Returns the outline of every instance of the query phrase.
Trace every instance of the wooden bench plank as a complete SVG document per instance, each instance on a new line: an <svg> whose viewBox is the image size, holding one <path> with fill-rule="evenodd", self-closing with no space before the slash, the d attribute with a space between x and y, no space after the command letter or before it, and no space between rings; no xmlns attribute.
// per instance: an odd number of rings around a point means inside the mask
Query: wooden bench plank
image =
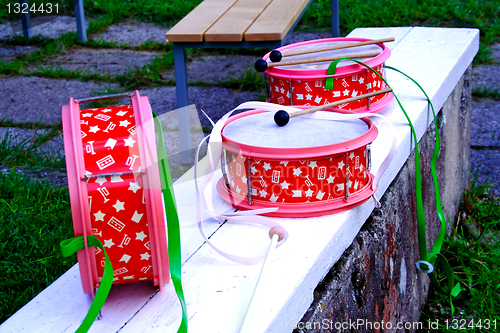
<svg viewBox="0 0 500 333"><path fill-rule="evenodd" d="M168 42L202 42L206 31L225 13L226 13L237 0L206 0L201 3L166 33L166 38Z"/></svg>
<svg viewBox="0 0 500 333"><path fill-rule="evenodd" d="M274 0L255 21L252 25L246 32L244 38L247 41L282 40L295 23L311 0Z"/></svg>
<svg viewBox="0 0 500 333"><path fill-rule="evenodd" d="M259 16L262 12L273 0L239 0L205 33L205 40L210 41L235 42L243 40L243 36L246 31Z"/></svg>

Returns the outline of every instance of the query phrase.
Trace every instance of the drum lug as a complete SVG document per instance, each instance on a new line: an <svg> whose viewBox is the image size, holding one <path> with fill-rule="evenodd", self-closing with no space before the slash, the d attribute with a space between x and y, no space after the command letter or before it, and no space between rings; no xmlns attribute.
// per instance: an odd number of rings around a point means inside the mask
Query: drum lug
<svg viewBox="0 0 500 333"><path fill-rule="evenodd" d="M250 157L248 157L247 172L247 197L249 205L252 205L253 203L251 189L251 162L252 158Z"/></svg>
<svg viewBox="0 0 500 333"><path fill-rule="evenodd" d="M227 167L226 160L227 157L226 152L225 150L222 151L221 162L221 169L224 180L227 188L230 189L229 184L227 176L227 172L226 167Z"/></svg>
<svg viewBox="0 0 500 333"><path fill-rule="evenodd" d="M350 172L349 167L349 158L347 153L345 153L344 156L346 170L345 173L345 185L344 183L345 194L344 201L347 202L349 197L349 190L350 186L349 181Z"/></svg>
<svg viewBox="0 0 500 333"><path fill-rule="evenodd" d="M289 83L289 89L290 99L289 97L290 102L290 106L294 105L293 104L293 93L292 80L290 80Z"/></svg>
<svg viewBox="0 0 500 333"><path fill-rule="evenodd" d="M367 165L367 169L368 171L371 170L371 144L368 144L366 148L366 154L367 162L366 160Z"/></svg>
<svg viewBox="0 0 500 333"><path fill-rule="evenodd" d="M88 181L89 179L96 178L111 177L116 176L139 175L143 175L146 173L143 171L126 171L122 172L112 172L108 173L92 174L87 174L79 178L83 181Z"/></svg>

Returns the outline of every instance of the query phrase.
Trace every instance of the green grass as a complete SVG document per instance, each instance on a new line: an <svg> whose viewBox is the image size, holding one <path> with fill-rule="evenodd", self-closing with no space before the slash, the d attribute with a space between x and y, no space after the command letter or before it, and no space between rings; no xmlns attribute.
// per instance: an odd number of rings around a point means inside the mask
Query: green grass
<svg viewBox="0 0 500 333"><path fill-rule="evenodd" d="M427 306L422 315L421 321L429 320L433 322L438 321L441 325L438 329L426 330L424 332L497 332L500 328L500 267L500 199L491 192L491 186L487 183L479 184L474 175L464 196L459 220L452 233L445 241L442 252L447 258L455 273L455 277L462 287L462 291L453 301L456 313L452 315L447 295L433 288L429 294ZM484 325L488 319L491 323L490 329L477 326L480 322ZM493 321L496 321L497 329L493 329ZM471 322L477 323L473 328ZM445 281L442 281L441 285L445 285ZM460 329L465 322L464 329ZM439 277L444 278L443 273Z"/></svg>
<svg viewBox="0 0 500 333"><path fill-rule="evenodd" d="M474 88L473 87L472 92L473 97L480 98L488 98L493 99L496 101L500 101L500 91L489 88Z"/></svg>
<svg viewBox="0 0 500 333"><path fill-rule="evenodd" d="M0 323L4 321L72 266L76 261L76 257L64 258L60 255L59 244L60 240L73 236L68 189L57 189L50 185L27 180L16 174L14 168L10 173L0 176L0 227L2 231L0 235L0 293Z"/></svg>
<svg viewBox="0 0 500 333"><path fill-rule="evenodd" d="M7 134L0 138L0 157L1 165L6 166L17 166L40 167L61 168L65 168L65 161L60 153L49 151L41 146L55 136L62 133L62 125L60 124L50 127L41 126L37 128L36 124L30 128L37 129L46 129L46 133L42 134L36 132L30 140L25 139L16 141L16 137L7 131ZM18 127L16 125L9 122L0 121L0 126ZM21 124L18 128L26 128L31 124Z"/></svg>

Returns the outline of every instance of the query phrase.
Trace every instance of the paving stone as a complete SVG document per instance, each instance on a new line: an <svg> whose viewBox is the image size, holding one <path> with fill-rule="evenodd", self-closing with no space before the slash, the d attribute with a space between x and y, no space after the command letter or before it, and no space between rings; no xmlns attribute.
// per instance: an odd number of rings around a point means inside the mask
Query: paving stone
<svg viewBox="0 0 500 333"><path fill-rule="evenodd" d="M231 77L239 77L247 69L254 71L254 63L259 58L255 56L235 55L210 55L206 56L198 57L187 63L187 72L188 82L203 81L210 84L214 84L221 80L228 79ZM175 79L175 73L173 69L167 72L163 77L167 79Z"/></svg>
<svg viewBox="0 0 500 333"><path fill-rule="evenodd" d="M0 90L3 98L0 99L0 119L13 121L18 123L27 122L39 122L47 124L54 124L61 121L61 111L62 105L68 104L70 97L79 98L95 95L97 91L102 91L104 87L110 87L118 90L118 86L109 84L105 85L92 82L83 82L75 80L65 80L41 78L37 77L8 77L6 78L0 78Z"/></svg>
<svg viewBox="0 0 500 333"><path fill-rule="evenodd" d="M115 42L119 44L127 44L131 46L136 47L147 41L151 41L165 43L165 34L168 30L167 28L161 27L151 23L137 22L124 22L109 26L108 31L99 34L94 37L93 40L102 39L108 42Z"/></svg>
<svg viewBox="0 0 500 333"><path fill-rule="evenodd" d="M32 32L34 36L39 35L50 38L56 38L65 33L72 31L76 31L76 20L74 17L64 16L45 16L41 17L31 18ZM21 20L10 23L4 24L0 26L0 38L11 38L14 33L22 34ZM88 21L86 21L86 27L88 27Z"/></svg>
<svg viewBox="0 0 500 333"><path fill-rule="evenodd" d="M500 196L500 191L498 187L500 184L500 150L480 149L471 149L471 173L475 174L477 171L477 177L480 184L485 182L488 178L490 184L494 186L493 190Z"/></svg>
<svg viewBox="0 0 500 333"><path fill-rule="evenodd" d="M473 73L472 88L488 88L500 92L500 80L498 79L500 76L500 43L490 46L489 50L491 51L491 57L497 64L475 66L473 69Z"/></svg>
<svg viewBox="0 0 500 333"><path fill-rule="evenodd" d="M471 145L487 146L492 147L500 147L500 102L489 99L482 99L479 101L472 101L472 115L471 138Z"/></svg>
<svg viewBox="0 0 500 333"><path fill-rule="evenodd" d="M133 70L137 67L142 67L152 61L158 54L154 52L140 52L127 50L113 49L76 48L71 50L65 54L54 58L44 60L40 65L44 68L51 67L74 71L83 71L84 74L91 74L96 73L104 75L108 74L113 76L120 75ZM28 70L36 70L37 66L30 66Z"/></svg>
<svg viewBox="0 0 500 333"><path fill-rule="evenodd" d="M0 142L7 141L12 145L16 145L20 144L24 141L27 146L28 146L33 142L36 137L45 134L47 130L45 129L24 129L12 127L0 127Z"/></svg>
<svg viewBox="0 0 500 333"><path fill-rule="evenodd" d="M40 49L39 48L34 46L27 46L11 45L7 45L0 43L0 59L5 62L8 61L12 60L19 56L31 53L36 51Z"/></svg>

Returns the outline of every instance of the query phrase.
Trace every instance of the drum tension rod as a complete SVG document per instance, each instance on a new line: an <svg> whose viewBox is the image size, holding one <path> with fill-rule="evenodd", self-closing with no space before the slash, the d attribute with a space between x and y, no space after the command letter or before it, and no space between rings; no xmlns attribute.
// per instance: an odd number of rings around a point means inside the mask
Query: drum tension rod
<svg viewBox="0 0 500 333"><path fill-rule="evenodd" d="M350 172L349 167L349 158L347 153L344 153L345 164L346 168L345 173L345 194L344 201L347 202L349 197L349 190L350 186L349 181Z"/></svg>
<svg viewBox="0 0 500 333"><path fill-rule="evenodd" d="M85 175L81 177L81 180L85 180L86 181L93 178L98 178L109 177L118 176L137 175L141 175L141 176L146 173L143 171L135 172L137 171L126 171L122 172L113 172L107 173L95 174Z"/></svg>
<svg viewBox="0 0 500 333"><path fill-rule="evenodd" d="M251 189L251 159L253 158L249 157L248 156L247 173L247 190L248 188L247 198L250 206L251 205L253 204Z"/></svg>
<svg viewBox="0 0 500 333"><path fill-rule="evenodd" d="M368 144L367 147L367 152L366 150L367 157L366 155L367 161L367 169L368 171L371 170L371 144Z"/></svg>
<svg viewBox="0 0 500 333"><path fill-rule="evenodd" d="M221 169L222 173L226 186L228 189L230 188L228 180L226 167L227 167L226 161L227 155L226 151L224 150L222 151L221 162Z"/></svg>

